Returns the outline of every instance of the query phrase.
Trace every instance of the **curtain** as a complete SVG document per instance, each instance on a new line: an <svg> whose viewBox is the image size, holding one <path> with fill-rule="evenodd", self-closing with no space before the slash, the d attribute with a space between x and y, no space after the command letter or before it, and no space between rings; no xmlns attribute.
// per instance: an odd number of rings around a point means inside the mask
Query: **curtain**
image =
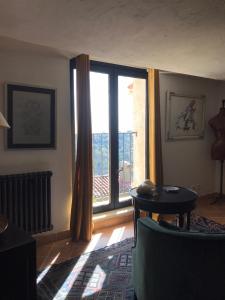
<svg viewBox="0 0 225 300"><path fill-rule="evenodd" d="M162 156L161 133L161 127L160 104L160 98L159 75L159 71L155 69L148 69L148 81L149 103L149 154L150 158L149 163L150 170L149 171L150 180L155 184L159 185L163 185L163 173Z"/></svg>
<svg viewBox="0 0 225 300"><path fill-rule="evenodd" d="M89 79L90 63L88 55L81 54L76 58L77 86L76 112L77 114L77 146L76 153L75 176L72 200L71 215L71 220L70 225L72 240L83 240L88 241L91 239L92 231L92 141L91 118L90 95L90 81Z"/></svg>

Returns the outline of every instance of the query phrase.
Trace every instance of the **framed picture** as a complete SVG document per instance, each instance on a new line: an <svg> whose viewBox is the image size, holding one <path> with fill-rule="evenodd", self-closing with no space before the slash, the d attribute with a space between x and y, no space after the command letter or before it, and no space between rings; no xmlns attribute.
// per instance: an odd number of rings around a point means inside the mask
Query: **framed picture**
<svg viewBox="0 0 225 300"><path fill-rule="evenodd" d="M6 96L7 120L11 128L7 130L7 148L11 149L40 148L44 149L49 148L55 148L55 124L56 90L54 89L45 88L6 83Z"/></svg>
<svg viewBox="0 0 225 300"><path fill-rule="evenodd" d="M205 115L205 96L196 97L178 94L171 92L167 92L166 115L166 136L168 141L187 139L199 139L204 137Z"/></svg>

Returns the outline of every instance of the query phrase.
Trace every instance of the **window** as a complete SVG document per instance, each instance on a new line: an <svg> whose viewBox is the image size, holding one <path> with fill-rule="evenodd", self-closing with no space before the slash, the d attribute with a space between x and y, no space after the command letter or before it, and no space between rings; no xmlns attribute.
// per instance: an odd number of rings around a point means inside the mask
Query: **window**
<svg viewBox="0 0 225 300"><path fill-rule="evenodd" d="M129 193L130 188L136 186L148 176L148 158L145 153L148 153L148 134L147 75L146 70L91 61L90 83L91 105L92 129L93 167L93 208L94 212L104 211L127 206L131 204ZM74 67L72 74L73 83L75 88L76 71ZM74 98L76 98L76 92L74 89Z"/></svg>

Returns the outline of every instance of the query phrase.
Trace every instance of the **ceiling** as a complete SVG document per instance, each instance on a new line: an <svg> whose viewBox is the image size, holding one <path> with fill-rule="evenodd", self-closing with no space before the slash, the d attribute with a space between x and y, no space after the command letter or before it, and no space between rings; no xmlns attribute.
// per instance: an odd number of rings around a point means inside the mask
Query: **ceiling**
<svg viewBox="0 0 225 300"><path fill-rule="evenodd" d="M120 64L145 68L150 66L163 70L225 80L225 1L221 0L46 0L9 0L0 2L0 35L6 37L30 43L53 48L65 53L71 57L81 53L89 54L91 59Z"/></svg>

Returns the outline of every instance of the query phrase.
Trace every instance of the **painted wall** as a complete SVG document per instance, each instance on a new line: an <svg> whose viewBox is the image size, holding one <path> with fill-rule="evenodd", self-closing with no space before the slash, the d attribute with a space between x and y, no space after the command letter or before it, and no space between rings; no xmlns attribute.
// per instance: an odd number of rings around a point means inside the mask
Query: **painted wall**
<svg viewBox="0 0 225 300"><path fill-rule="evenodd" d="M53 170L52 187L52 222L54 226L54 231L61 231L69 228L69 222L72 188L72 170L70 105L69 92L69 60L62 56L48 52L36 50L28 51L25 49L16 50L8 49L0 49L0 111L4 111L4 82L14 82L57 88L57 150L5 150L3 143L3 129L0 133L0 174L5 174L34 171L49 170ZM216 163L210 159L210 150L211 144L214 138L211 130L207 124L208 120L217 113L222 94L225 95L225 84L221 82L189 76L167 74L165 73L160 75L160 91L161 101L162 123L163 158L165 183L190 187L195 185L201 194L205 194L213 192L217 181L216 176ZM206 125L205 136L203 140L197 140L170 142L165 141L165 118L166 96L166 91L195 95L206 95Z"/></svg>
<svg viewBox="0 0 225 300"><path fill-rule="evenodd" d="M57 54L43 53L37 53L33 51L22 50L16 51L5 49L0 51L0 111L4 111L4 82L13 82L57 88L57 97L56 101L57 105L57 146L56 150L8 150L4 149L3 140L3 130L0 131L0 174L22 173L23 172L47 170L52 170L53 174L52 181L52 221L55 231L66 230L69 226L69 218L71 199L71 140L69 82L69 60Z"/></svg>
<svg viewBox="0 0 225 300"><path fill-rule="evenodd" d="M224 84L218 81L183 75L162 73L161 72L160 77L161 116L162 120L162 143L163 153L164 175L165 184L178 185L188 187L193 187L201 194L206 194L214 192L215 190L216 163L210 159L210 151L212 142L214 138L211 130L208 124L208 120L218 112L218 105L220 99L219 95L219 91ZM166 107L166 91L196 96L201 95L206 95L206 108L205 131L204 139L194 140L172 141L166 141L165 131Z"/></svg>

